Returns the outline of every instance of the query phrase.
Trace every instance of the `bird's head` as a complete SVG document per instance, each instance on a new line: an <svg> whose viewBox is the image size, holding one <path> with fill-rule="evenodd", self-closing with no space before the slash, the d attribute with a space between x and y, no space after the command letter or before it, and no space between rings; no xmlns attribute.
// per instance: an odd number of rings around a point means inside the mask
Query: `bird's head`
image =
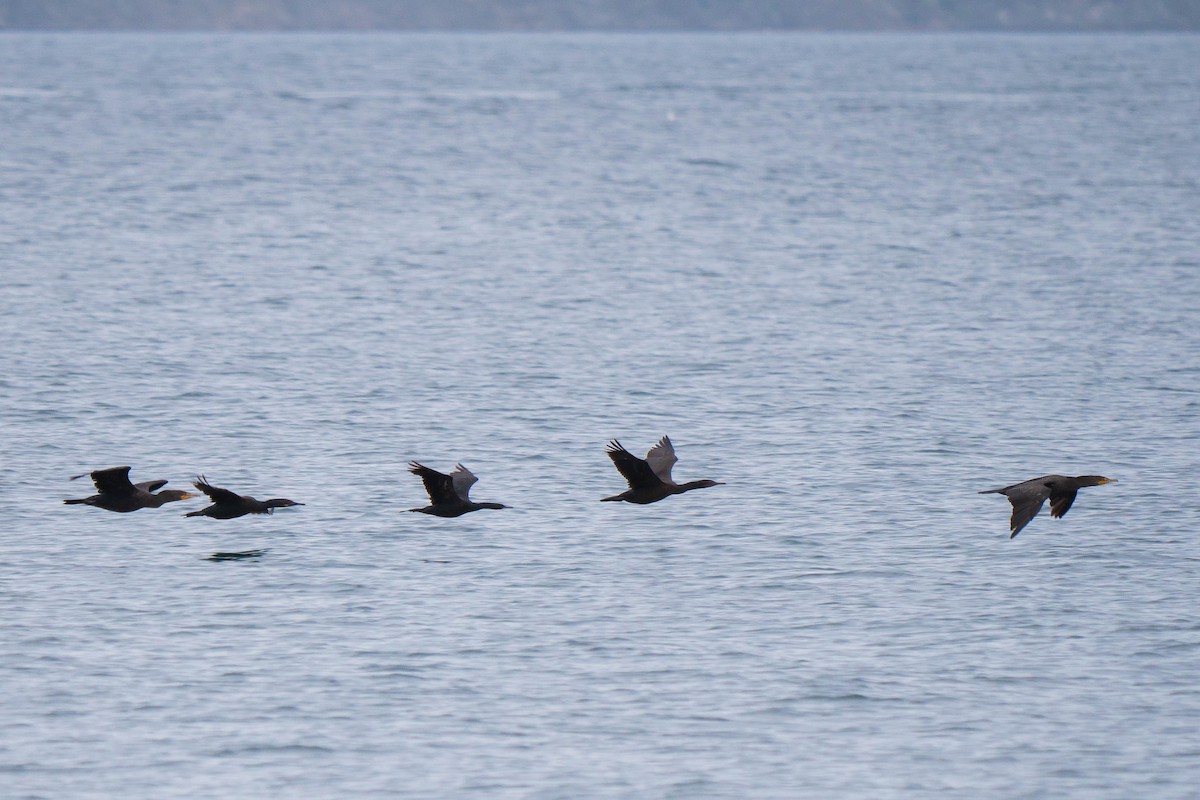
<svg viewBox="0 0 1200 800"><path fill-rule="evenodd" d="M288 499L276 498L265 501L265 505L270 509L306 505L303 503L299 503Z"/></svg>
<svg viewBox="0 0 1200 800"><path fill-rule="evenodd" d="M164 502L180 501L200 497L200 493L183 490L177 490L171 489L169 490L162 490L156 493L156 496L164 499Z"/></svg>
<svg viewBox="0 0 1200 800"><path fill-rule="evenodd" d="M1111 478L1103 476L1094 476L1090 475L1081 477L1081 481L1084 481L1083 485L1088 486L1095 486L1118 482L1116 478Z"/></svg>

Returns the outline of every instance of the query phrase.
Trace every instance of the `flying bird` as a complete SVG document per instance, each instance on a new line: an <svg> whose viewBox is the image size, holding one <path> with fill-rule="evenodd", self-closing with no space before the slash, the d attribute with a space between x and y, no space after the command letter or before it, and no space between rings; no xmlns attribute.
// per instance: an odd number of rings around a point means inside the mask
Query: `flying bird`
<svg viewBox="0 0 1200 800"><path fill-rule="evenodd" d="M157 480L132 484L129 478L130 466L120 466L73 476L72 481L89 475L99 493L86 498L64 500L64 504L84 504L115 512L126 513L145 508L158 508L167 503L198 497L197 493L181 490L158 490L167 484L168 480Z"/></svg>
<svg viewBox="0 0 1200 800"><path fill-rule="evenodd" d="M1047 475L998 489L981 491L980 494L997 493L1005 495L1012 505L1013 509L1010 525L1011 530L1010 539L1015 537L1039 512L1044 502L1050 500L1052 517L1057 518L1064 516L1073 504L1080 488L1118 482L1115 478L1091 475L1072 477L1057 475Z"/></svg>
<svg viewBox="0 0 1200 800"><path fill-rule="evenodd" d="M409 463L409 471L421 478L432 503L428 506L408 510L443 517L457 517L470 512L482 509L503 509L511 507L502 504L491 502L476 503L468 498L471 486L477 482L478 478L459 462L450 474L443 474L414 461Z"/></svg>
<svg viewBox="0 0 1200 800"><path fill-rule="evenodd" d="M717 481L707 479L678 484L671 478L671 470L677 459L671 442L665 434L648 452L645 459L636 457L615 440L609 442L606 452L630 487L626 492L602 499L602 501L622 501L639 504L647 504L659 501L671 495L680 494L694 489L705 488L723 484Z"/></svg>
<svg viewBox="0 0 1200 800"><path fill-rule="evenodd" d="M231 519L250 514L271 514L275 508L305 505L288 499L277 498L261 501L249 496L241 496L229 490L213 486L208 482L205 476L201 475L192 483L195 487L205 493L213 503L204 509L185 514L186 517L206 516L218 519Z"/></svg>

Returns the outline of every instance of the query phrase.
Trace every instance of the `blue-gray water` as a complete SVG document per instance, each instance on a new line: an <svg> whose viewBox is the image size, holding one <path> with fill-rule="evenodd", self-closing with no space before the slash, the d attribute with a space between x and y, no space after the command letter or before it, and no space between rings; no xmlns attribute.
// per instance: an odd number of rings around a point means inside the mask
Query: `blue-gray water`
<svg viewBox="0 0 1200 800"><path fill-rule="evenodd" d="M1195 797L1200 780L1200 544L1200 39L1195 37L579 36L156 36L15 34L0 37L0 520L0 782L10 798L448 797L559 798ZM308 503L264 518L182 519L197 500L124 515L60 503L91 492L70 474L121 464L180 488L198 472L235 491ZM596 502L625 488L603 451L612 436L640 454L665 432L677 443L676 479L715 478L727 483L645 507ZM1086 490L1062 521L1043 514L1011 542L1005 498L975 492L1051 472L1109 474L1120 483ZM516 507L445 520L404 512L426 501L409 459L447 470L460 459L481 477L472 496ZM209 557L255 549L258 559Z"/></svg>

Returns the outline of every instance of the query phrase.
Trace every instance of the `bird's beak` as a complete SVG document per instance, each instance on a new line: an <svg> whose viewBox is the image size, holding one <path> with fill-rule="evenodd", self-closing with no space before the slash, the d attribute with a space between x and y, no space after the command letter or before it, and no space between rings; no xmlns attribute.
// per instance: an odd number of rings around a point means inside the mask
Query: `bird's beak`
<svg viewBox="0 0 1200 800"><path fill-rule="evenodd" d="M188 491L184 491L181 498L183 500L195 498L200 496L200 494Z"/></svg>
<svg viewBox="0 0 1200 800"><path fill-rule="evenodd" d="M1105 478L1103 482L1105 484L1110 483L1114 483L1118 482L1118 479L1114 478Z"/></svg>

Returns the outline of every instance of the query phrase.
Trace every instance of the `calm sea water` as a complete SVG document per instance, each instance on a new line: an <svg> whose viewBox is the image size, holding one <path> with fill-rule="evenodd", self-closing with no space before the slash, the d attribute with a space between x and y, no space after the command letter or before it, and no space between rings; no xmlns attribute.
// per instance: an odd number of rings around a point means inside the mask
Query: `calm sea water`
<svg viewBox="0 0 1200 800"><path fill-rule="evenodd" d="M916 36L158 36L18 35L0 36L0 514L0 780L7 798L451 797L524 798L1195 797L1200 780L1200 503L1200 38ZM241 492L308 503L266 518L182 519L198 500L122 516L60 502L89 492L68 475L119 464L182 488L195 473ZM596 501L625 487L603 452L613 436L640 454L665 432L677 443L676 478L727 482L644 508ZM1004 498L975 493L1050 472L1109 474L1121 482L1085 491L1064 520L1040 517L1010 542ZM480 476L473 496L515 506L447 521L404 512L426 501L409 459L447 470L461 460Z"/></svg>

